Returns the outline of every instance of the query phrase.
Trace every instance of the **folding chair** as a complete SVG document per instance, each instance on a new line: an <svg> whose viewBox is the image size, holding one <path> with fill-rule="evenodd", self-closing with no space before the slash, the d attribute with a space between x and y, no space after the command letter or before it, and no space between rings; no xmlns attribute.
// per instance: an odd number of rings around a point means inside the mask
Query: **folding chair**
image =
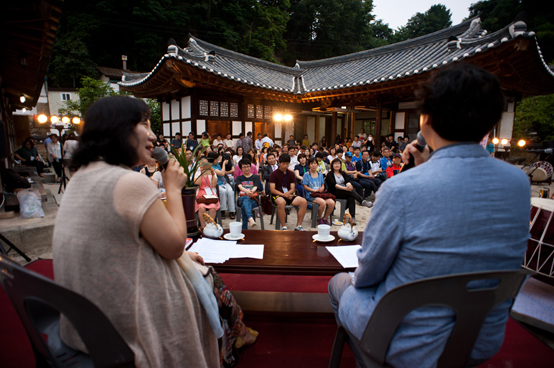
<svg viewBox="0 0 554 368"><path fill-rule="evenodd" d="M134 354L104 314L91 302L82 296L42 276L27 270L5 256L0 255L0 281L16 310L26 330L35 354L37 367L134 367ZM59 332L60 312L68 319L79 334L89 353L89 355L68 347L60 338Z"/></svg>
<svg viewBox="0 0 554 368"><path fill-rule="evenodd" d="M415 309L428 305L449 307L456 315L453 331L438 361L437 367L465 367L486 317L493 308L506 300L515 298L527 276L533 273L526 270L511 270L507 271L482 272L450 275L419 280L396 287L384 295L377 305L366 327L360 341L342 326L338 328L328 368L339 367L343 348L347 335L362 353L364 364L369 367L389 367L385 362L386 354L395 332L405 316ZM467 289L469 282L482 280L498 280L498 285Z"/></svg>

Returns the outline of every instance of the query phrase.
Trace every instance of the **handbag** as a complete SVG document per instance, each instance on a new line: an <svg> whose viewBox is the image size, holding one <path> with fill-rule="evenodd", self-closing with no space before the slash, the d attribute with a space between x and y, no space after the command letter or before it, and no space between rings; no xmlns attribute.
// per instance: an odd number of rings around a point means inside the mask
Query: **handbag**
<svg viewBox="0 0 554 368"><path fill-rule="evenodd" d="M328 199L336 200L336 196L330 193L326 192L313 192L308 194L311 194L309 195L315 198L321 198L325 200Z"/></svg>

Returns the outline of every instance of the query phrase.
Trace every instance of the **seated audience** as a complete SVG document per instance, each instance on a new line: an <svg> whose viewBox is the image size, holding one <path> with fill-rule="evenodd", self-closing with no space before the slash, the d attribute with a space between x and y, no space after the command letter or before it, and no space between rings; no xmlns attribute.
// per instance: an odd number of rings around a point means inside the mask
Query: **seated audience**
<svg viewBox="0 0 554 368"><path fill-rule="evenodd" d="M391 150L387 147L386 147L381 150L382 152L382 156L384 156L380 159L380 163L381 167L386 174L387 167L388 168L392 166L392 159L390 158L391 154Z"/></svg>
<svg viewBox="0 0 554 368"><path fill-rule="evenodd" d="M217 177L217 184L219 188L220 208L222 219L226 219L225 211L229 210L229 215L230 219L235 219L235 192L233 186L228 183L226 178L225 171L222 167L226 167L229 162L227 158L223 160L219 154L215 152L211 152L208 156L208 160L211 164L214 172Z"/></svg>
<svg viewBox="0 0 554 368"><path fill-rule="evenodd" d="M14 157L21 162L24 166L34 166L38 175L42 177L44 176L43 172L45 165L36 148L36 144L31 137L27 137L24 141L22 146L14 153Z"/></svg>
<svg viewBox="0 0 554 368"><path fill-rule="evenodd" d="M375 179L371 171L371 166L369 158L369 151L365 150L362 154L362 159L356 163L356 170L358 173L358 182L364 189L364 199L371 195L372 192L376 192L381 182L379 179Z"/></svg>
<svg viewBox="0 0 554 368"><path fill-rule="evenodd" d="M188 138L184 143L184 147L185 147L193 152L198 145L198 141L195 138L195 136L193 132L190 132ZM161 142L162 148L165 144L166 140L165 139Z"/></svg>
<svg viewBox="0 0 554 368"><path fill-rule="evenodd" d="M257 200L259 192L261 192L261 182L259 176L251 173L251 163L247 157L238 162L242 169L243 174L236 178L236 183L240 191L239 193L238 204L241 209L242 229L247 229L249 224L252 227L256 227L256 222L252 209L259 206Z"/></svg>
<svg viewBox="0 0 554 368"><path fill-rule="evenodd" d="M336 159L331 162L331 170L325 179L329 193L334 194L339 199L347 199L347 207L355 225L356 223L355 217L356 215L356 202L364 206L369 208L373 206L372 202L364 200L354 189L351 183L351 179L341 170L341 165L340 160Z"/></svg>
<svg viewBox="0 0 554 368"><path fill-rule="evenodd" d="M305 154L301 154L298 156L299 162L299 164L295 165L294 170L295 175L297 179L296 188L299 194L299 195L304 197L304 188L302 184L303 177L305 173L309 171L309 167L307 164L307 159Z"/></svg>
<svg viewBox="0 0 554 368"><path fill-rule="evenodd" d="M238 146L236 150L236 154L233 157L233 161L234 165L237 165L238 163L242 158L244 154L244 150L242 146Z"/></svg>
<svg viewBox="0 0 554 368"><path fill-rule="evenodd" d="M266 195L270 195L270 189L269 180L270 176L273 172L279 168L279 164L277 164L276 158L274 153L268 153L267 156L267 161L266 165L264 165L262 173L262 177L265 183L265 191Z"/></svg>
<svg viewBox="0 0 554 368"><path fill-rule="evenodd" d="M371 163L370 161L371 168L371 172L374 176L374 178L380 180L381 183L386 180L386 170L382 170L380 160L381 153L378 149L371 154Z"/></svg>
<svg viewBox="0 0 554 368"><path fill-rule="evenodd" d="M304 189L306 192L306 200L309 202L313 202L318 204L319 208L317 216L317 224L325 224L329 225L330 223L328 219L333 210L336 202L331 198L313 197L312 194L315 193L321 194L325 192L324 176L318 171L318 162L312 157L308 162L310 170L304 174L302 182Z"/></svg>
<svg viewBox="0 0 554 368"><path fill-rule="evenodd" d="M199 170L201 171L201 175L195 180L195 185L199 186L196 195L197 200L196 203L196 211L198 214L198 218L200 222L200 230L203 230L206 225L206 223L203 215L206 211L212 219L216 219L216 212L220 207L220 201L213 203L198 203L198 198L202 199L205 195L208 196L212 195L217 196L216 188L218 184L214 170L208 159L202 159Z"/></svg>
<svg viewBox="0 0 554 368"><path fill-rule="evenodd" d="M303 139L302 141L302 145L307 147L310 146L310 141L307 134L305 134Z"/></svg>
<svg viewBox="0 0 554 368"><path fill-rule="evenodd" d="M433 153L429 156L429 147L420 152L411 143L405 148L404 158L414 155L415 167L384 182L378 193L376 203L363 235L362 249L357 252L358 266L353 277L346 273L335 274L329 285L330 297L338 323L360 339L376 305L387 292L401 285L422 279L462 273L519 269L526 251L529 234L530 185L527 176L518 168L490 157L479 143L501 119L505 101L498 78L488 72L470 64L456 63L452 66L438 69L416 92L419 106L421 131ZM387 351L385 363L393 367L435 367L454 326L455 311L439 306L427 306L413 311L406 316L396 330ZM478 367L496 354L501 347L512 301L508 300L496 306L485 319L468 362L456 362L469 367ZM448 200L448 206L441 199L440 193L464 193ZM363 365L359 351L354 348L357 364ZM487 287L487 282L471 284L472 288ZM474 175L485 171L488 175Z"/></svg>
<svg viewBox="0 0 554 368"><path fill-rule="evenodd" d="M393 155L393 165L387 169L386 173L388 178L389 178L395 175L401 171L402 167L402 162L401 155L397 153Z"/></svg>
<svg viewBox="0 0 554 368"><path fill-rule="evenodd" d="M301 225L307 208L307 201L302 197L295 195L296 179L294 173L288 169L290 161L288 154L283 154L279 159L279 168L271 173L269 179L271 198L272 202L277 208L278 219L279 219L281 226L281 230L288 230L285 221L285 205L291 205L299 207L298 211L296 231L306 231Z"/></svg>
<svg viewBox="0 0 554 368"><path fill-rule="evenodd" d="M353 154L352 160L354 164L361 160L361 148L359 147L354 147L353 150L354 156Z"/></svg>

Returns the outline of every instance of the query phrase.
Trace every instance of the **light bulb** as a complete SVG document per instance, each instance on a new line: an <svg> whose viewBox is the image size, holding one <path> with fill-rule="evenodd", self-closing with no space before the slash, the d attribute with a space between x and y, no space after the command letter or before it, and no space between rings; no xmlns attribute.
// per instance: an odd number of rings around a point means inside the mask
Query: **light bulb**
<svg viewBox="0 0 554 368"><path fill-rule="evenodd" d="M274 115L274 120L277 121L281 121L283 120L283 116L281 114L278 114Z"/></svg>
<svg viewBox="0 0 554 368"><path fill-rule="evenodd" d="M39 115L37 119L39 123L46 123L48 120L47 116L44 114L40 114L42 115Z"/></svg>
<svg viewBox="0 0 554 368"><path fill-rule="evenodd" d="M495 139L494 137L492 141L493 143L493 144L497 145L499 143L499 139L495 137Z"/></svg>
<svg viewBox="0 0 554 368"><path fill-rule="evenodd" d="M50 119L52 124L56 124L59 120L59 118L57 116L53 115Z"/></svg>

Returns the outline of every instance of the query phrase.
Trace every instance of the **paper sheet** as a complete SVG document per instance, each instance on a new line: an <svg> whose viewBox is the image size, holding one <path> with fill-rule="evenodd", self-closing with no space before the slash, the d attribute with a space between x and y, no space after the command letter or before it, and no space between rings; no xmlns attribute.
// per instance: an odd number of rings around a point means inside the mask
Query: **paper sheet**
<svg viewBox="0 0 554 368"><path fill-rule="evenodd" d="M197 253L203 258L206 263L223 263L231 258L246 258L263 259L264 244L239 244L235 241L224 241L205 238L201 238L188 249L188 251Z"/></svg>
<svg viewBox="0 0 554 368"><path fill-rule="evenodd" d="M215 240L207 238L200 238L197 242L193 244L189 251L198 253L203 258L206 263L223 263L229 259L233 255L234 251L234 246L236 245L236 241L227 241Z"/></svg>
<svg viewBox="0 0 554 368"><path fill-rule="evenodd" d="M263 259L264 245L262 244L236 244L234 249L235 251L232 258L246 258Z"/></svg>
<svg viewBox="0 0 554 368"><path fill-rule="evenodd" d="M349 246L326 246L326 248L344 268L354 268L358 267L358 259L356 254L358 249L362 249L360 245L351 245Z"/></svg>

